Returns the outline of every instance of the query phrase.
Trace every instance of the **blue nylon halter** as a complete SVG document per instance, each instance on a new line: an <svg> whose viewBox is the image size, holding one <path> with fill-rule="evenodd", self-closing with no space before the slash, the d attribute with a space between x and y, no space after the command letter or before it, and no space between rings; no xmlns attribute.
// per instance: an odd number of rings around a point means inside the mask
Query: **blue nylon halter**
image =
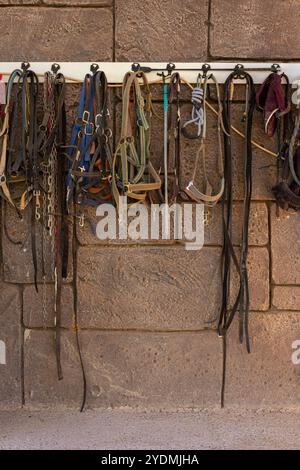
<svg viewBox="0 0 300 470"><path fill-rule="evenodd" d="M79 133L82 132L82 135L80 147L80 156L79 167L88 172L91 149L91 145L94 126L94 112L93 107L94 93L93 78L89 73L85 77L81 91L79 104L77 114L77 118L74 124L72 131L69 147L67 154L69 157L67 167L68 171L67 180L67 204L70 202L73 192L75 184L70 171L72 166L71 161L75 146L79 136ZM89 103L89 109L85 109L86 99ZM88 116L88 120L82 121L86 114ZM87 85L89 83L88 96L86 94Z"/></svg>

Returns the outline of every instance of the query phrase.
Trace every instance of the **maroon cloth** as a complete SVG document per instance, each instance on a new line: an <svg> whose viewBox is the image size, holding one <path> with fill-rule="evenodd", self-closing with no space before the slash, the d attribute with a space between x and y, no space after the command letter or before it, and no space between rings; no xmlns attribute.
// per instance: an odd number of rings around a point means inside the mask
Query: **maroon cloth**
<svg viewBox="0 0 300 470"><path fill-rule="evenodd" d="M276 112L273 111L277 110L280 112L286 111L286 105L285 98L282 87L281 82L281 75L274 72L268 76L259 89L256 94L256 103L259 108L263 110L263 114L265 125L265 129L268 136L273 136L276 130L277 124Z"/></svg>

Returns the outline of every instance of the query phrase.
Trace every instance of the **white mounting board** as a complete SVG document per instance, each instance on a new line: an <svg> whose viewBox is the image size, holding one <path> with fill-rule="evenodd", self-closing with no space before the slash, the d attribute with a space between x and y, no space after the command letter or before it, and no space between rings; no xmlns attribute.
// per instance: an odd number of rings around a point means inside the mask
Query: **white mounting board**
<svg viewBox="0 0 300 470"><path fill-rule="evenodd" d="M124 75L131 70L132 62L94 62L99 65L99 69L104 71L107 77L109 83L113 83L117 84L122 83ZM92 62L59 62L61 72L65 75L67 82L82 82L85 74L89 73ZM262 83L266 77L271 71L272 62L242 62L244 67L252 76L255 83ZM234 69L236 62L208 62L219 83L224 83L231 70L217 70L220 69ZM192 83L196 82L198 71L187 71L181 70L189 68L201 70L203 63L182 63L177 62L175 70L180 72L181 77ZM289 63L278 63L281 71L287 75L291 83L296 80L300 80L300 62L291 62ZM0 72L3 76L3 80L7 81L9 75L14 69L22 67L20 62L0 62ZM52 62L30 62L30 68L38 74L42 78L44 73L51 70ZM157 69L166 69L167 62L162 63L154 62L141 62L140 66L146 66ZM157 72L152 72L147 74L149 81L154 81L159 79ZM253 70L251 69L265 69L263 70Z"/></svg>

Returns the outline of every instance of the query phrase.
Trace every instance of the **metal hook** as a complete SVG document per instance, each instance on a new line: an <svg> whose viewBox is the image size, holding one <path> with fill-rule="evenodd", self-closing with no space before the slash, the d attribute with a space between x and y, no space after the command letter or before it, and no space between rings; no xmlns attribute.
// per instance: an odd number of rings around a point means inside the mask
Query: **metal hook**
<svg viewBox="0 0 300 470"><path fill-rule="evenodd" d="M203 64L201 68L202 68L203 76L204 79L206 77L208 72L211 70L211 66L207 63Z"/></svg>
<svg viewBox="0 0 300 470"><path fill-rule="evenodd" d="M243 79L245 76L245 69L243 64L239 63L237 64L236 64L234 68L235 78L239 78Z"/></svg>
<svg viewBox="0 0 300 470"><path fill-rule="evenodd" d="M174 63L168 63L166 67L166 69L169 75L171 75L173 71L174 71L176 67Z"/></svg>
<svg viewBox="0 0 300 470"><path fill-rule="evenodd" d="M90 70L93 74L96 73L99 69L99 65L95 63L94 63L90 66Z"/></svg>
<svg viewBox="0 0 300 470"><path fill-rule="evenodd" d="M240 63L239 63L235 65L234 70L234 71L239 72L244 71L244 65Z"/></svg>
<svg viewBox="0 0 300 470"><path fill-rule="evenodd" d="M276 64L272 64L271 69L271 71L276 73L280 72L281 68L279 64L277 63L278 64L274 63Z"/></svg>
<svg viewBox="0 0 300 470"><path fill-rule="evenodd" d="M22 70L25 72L30 68L30 63L28 62L22 62L21 65Z"/></svg>
<svg viewBox="0 0 300 470"><path fill-rule="evenodd" d="M158 72L157 75L161 77L162 77L163 81L164 80L172 75L171 74L169 71L160 71L162 72Z"/></svg>
<svg viewBox="0 0 300 470"><path fill-rule="evenodd" d="M58 63L53 63L51 67L51 71L55 74L57 74L58 70L59 72L60 66Z"/></svg>
<svg viewBox="0 0 300 470"><path fill-rule="evenodd" d="M133 72L137 72L139 71L141 67L139 63L133 63L131 67L131 69Z"/></svg>

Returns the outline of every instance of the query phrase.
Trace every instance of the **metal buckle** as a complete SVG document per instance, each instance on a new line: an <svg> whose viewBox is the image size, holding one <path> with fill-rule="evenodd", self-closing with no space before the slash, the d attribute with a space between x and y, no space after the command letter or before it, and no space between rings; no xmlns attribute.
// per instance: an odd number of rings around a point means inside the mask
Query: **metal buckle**
<svg viewBox="0 0 300 470"><path fill-rule="evenodd" d="M4 186L2 185L6 184L7 178L6 180L6 176L4 173L0 175L0 186Z"/></svg>
<svg viewBox="0 0 300 470"><path fill-rule="evenodd" d="M205 209L204 212L204 226L209 226L212 218L211 213L211 212L209 209Z"/></svg>
<svg viewBox="0 0 300 470"><path fill-rule="evenodd" d="M87 124L89 122L90 118L90 112L86 110L83 113L82 118L82 122Z"/></svg>
<svg viewBox="0 0 300 470"><path fill-rule="evenodd" d="M98 113L95 117L95 125L97 130L99 128L101 124L101 120L103 116L103 114L102 113Z"/></svg>
<svg viewBox="0 0 300 470"><path fill-rule="evenodd" d="M79 225L80 227L84 227L84 215L80 215L82 216L79 216Z"/></svg>
<svg viewBox="0 0 300 470"><path fill-rule="evenodd" d="M88 136L90 136L94 134L94 124L91 122L87 122L85 125L84 130L84 134ZM88 129L88 126L90 126L90 131L86 130Z"/></svg>
<svg viewBox="0 0 300 470"><path fill-rule="evenodd" d="M35 204L35 218L36 220L40 220L41 216L40 211L39 213L40 205L40 194L41 194L40 190L33 190L33 197L37 198L36 199Z"/></svg>
<svg viewBox="0 0 300 470"><path fill-rule="evenodd" d="M112 130L110 128L106 128L108 129L105 129L105 134L108 138L112 138Z"/></svg>

